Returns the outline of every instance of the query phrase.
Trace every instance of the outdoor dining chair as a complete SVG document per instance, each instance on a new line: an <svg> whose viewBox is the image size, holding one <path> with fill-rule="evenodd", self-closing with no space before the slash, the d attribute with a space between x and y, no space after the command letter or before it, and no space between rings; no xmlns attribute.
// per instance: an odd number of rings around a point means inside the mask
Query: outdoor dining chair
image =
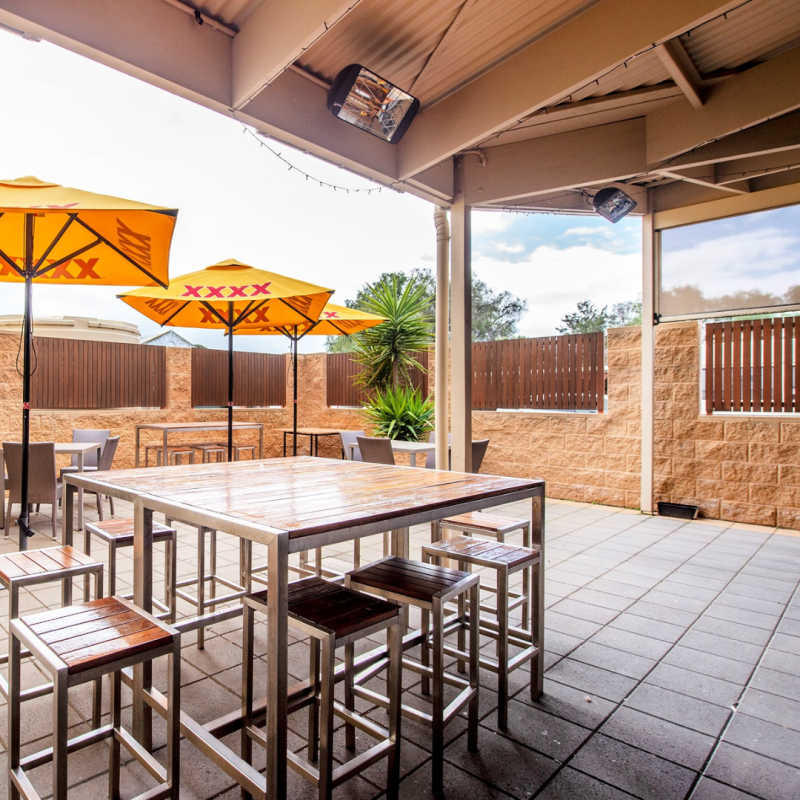
<svg viewBox="0 0 800 800"><path fill-rule="evenodd" d="M395 465L395 462L390 438L362 436L358 435L357 440L363 461L381 464Z"/></svg>
<svg viewBox="0 0 800 800"><path fill-rule="evenodd" d="M488 447L489 439L472 440L472 472L475 473L479 472L486 452ZM425 468L431 469L435 469L435 452L429 452L426 456ZM429 442L435 442L435 430L429 434ZM452 468L450 453L448 451L448 468ZM447 441L452 442L452 436L449 436Z"/></svg>
<svg viewBox="0 0 800 800"><path fill-rule="evenodd" d="M72 442L96 442L105 445L106 441L110 436L110 430L106 429L73 429L72 436ZM96 451L93 450L88 452L84 456L84 470L91 468L97 469L99 460ZM77 456L72 456L70 466L61 471L77 471L78 465L78 460Z"/></svg>
<svg viewBox="0 0 800 800"><path fill-rule="evenodd" d="M120 440L119 436L109 437L105 441L99 460L96 466L88 466L83 469L88 472L111 470L115 454ZM86 490L87 493L95 493L97 500L97 508L99 520L103 521L103 512L101 498L99 494L90 490ZM112 517L114 516L114 506L112 497L108 496L109 509Z"/></svg>
<svg viewBox="0 0 800 800"><path fill-rule="evenodd" d="M51 525L52 537L56 539L56 513L63 486L58 477L55 455L55 446L53 442L30 443L28 500L30 505L50 504L52 508ZM12 519L12 505L21 503L22 481L22 444L15 442L3 442L3 450L8 472L8 481L7 486L9 493L6 515L8 520Z"/></svg>
<svg viewBox="0 0 800 800"><path fill-rule="evenodd" d="M340 431L340 435L342 447L343 458L347 459L349 457L354 461L361 461L363 460L357 440L359 436L366 436L366 432L361 429L356 431Z"/></svg>

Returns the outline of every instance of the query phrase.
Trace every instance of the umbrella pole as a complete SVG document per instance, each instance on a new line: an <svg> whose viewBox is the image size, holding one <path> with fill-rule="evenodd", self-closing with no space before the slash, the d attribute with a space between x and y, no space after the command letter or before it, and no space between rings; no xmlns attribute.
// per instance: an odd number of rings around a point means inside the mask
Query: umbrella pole
<svg viewBox="0 0 800 800"><path fill-rule="evenodd" d="M297 443L298 389L298 346L297 327L295 325L292 338L293 360L293 455L297 456Z"/></svg>
<svg viewBox="0 0 800 800"><path fill-rule="evenodd" d="M233 324L229 324L228 333L228 383L227 420L228 424L227 447L227 459L229 463L233 460L233 403L234 381L233 329ZM232 318L232 308L231 310L231 320Z"/></svg>
<svg viewBox="0 0 800 800"><path fill-rule="evenodd" d="M29 428L30 404L30 371L32 336L32 317L33 224L34 218L32 214L25 214L25 293L23 327L23 369L22 436L21 493L20 495L21 508L18 520L19 532L19 550L27 549L27 538L33 534L29 527L29 445L30 441Z"/></svg>

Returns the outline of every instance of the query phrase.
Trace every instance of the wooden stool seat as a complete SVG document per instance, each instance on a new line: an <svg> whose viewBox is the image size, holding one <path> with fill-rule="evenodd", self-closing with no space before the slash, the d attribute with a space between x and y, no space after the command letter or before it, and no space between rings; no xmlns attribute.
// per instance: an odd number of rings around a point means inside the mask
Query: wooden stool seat
<svg viewBox="0 0 800 800"><path fill-rule="evenodd" d="M114 541L118 547L134 546L134 518L116 518L99 522L86 522L86 527L93 534L107 541ZM174 539L176 533L175 529L153 521L152 525L153 537L153 542L165 542Z"/></svg>
<svg viewBox="0 0 800 800"><path fill-rule="evenodd" d="M439 524L444 527L456 528L476 531L486 535L504 534L530 526L528 519L517 519L505 516L501 514L475 511L453 516L441 520Z"/></svg>
<svg viewBox="0 0 800 800"><path fill-rule="evenodd" d="M385 596L393 596L402 601L413 599L430 605L435 599L451 594L463 584L466 579L467 584L477 582L477 576L473 577L468 573L397 557L388 557L348 573L349 582L368 590L373 589L378 590Z"/></svg>
<svg viewBox="0 0 800 800"><path fill-rule="evenodd" d="M502 564L510 568L518 567L539 561L539 548L525 548L472 537L457 536L424 546L425 552L438 557L445 557L481 566L494 566Z"/></svg>
<svg viewBox="0 0 800 800"><path fill-rule="evenodd" d="M172 643L173 634L116 597L107 597L84 603L24 616L19 619L43 642L44 650L65 664L69 675L101 667L111 662L130 658Z"/></svg>
<svg viewBox="0 0 800 800"><path fill-rule="evenodd" d="M121 758L120 747L124 746L141 766L154 777L158 785L137 796L137 800L179 797L180 688L180 633L129 603L114 596L12 619L10 626L11 645L9 658L8 733L8 797L12 800L33 800L42 796L33 785L33 770L52 761L52 797L56 800L67 800L70 792L68 776L68 754L107 739L111 741L108 756L108 798L119 798ZM123 669L137 665L142 665L162 655L169 656L168 691L164 711L166 719L166 768L122 726L121 684ZM20 752L23 726L20 683L21 649L24 645L52 680L52 746L24 756ZM69 739L70 707L68 701L68 689L91 681L97 685L105 674L110 674L110 722L103 725L96 719L91 729ZM156 695L145 689L147 701L157 703Z"/></svg>
<svg viewBox="0 0 800 800"><path fill-rule="evenodd" d="M102 564L70 546L60 546L34 550L30 550L0 555L0 580L7 588L12 581L31 584L45 580L55 580L95 571L102 570Z"/></svg>
<svg viewBox="0 0 800 800"><path fill-rule="evenodd" d="M211 456L214 456L216 461L224 460L227 453L227 446L220 443L201 443L197 444L192 444L191 448L200 452L202 462L206 463L211 461Z"/></svg>

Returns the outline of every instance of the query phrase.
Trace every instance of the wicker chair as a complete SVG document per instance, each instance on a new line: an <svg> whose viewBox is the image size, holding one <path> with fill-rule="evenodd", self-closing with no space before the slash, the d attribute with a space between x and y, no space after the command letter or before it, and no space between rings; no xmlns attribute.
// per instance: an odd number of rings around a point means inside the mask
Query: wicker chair
<svg viewBox="0 0 800 800"><path fill-rule="evenodd" d="M359 436L366 436L366 432L362 430L357 431L340 431L340 435L342 447L343 458L346 459L350 456L352 461L363 461L360 449L357 445L357 440Z"/></svg>
<svg viewBox="0 0 800 800"><path fill-rule="evenodd" d="M395 462L390 438L362 436L358 435L357 440L363 461L381 464L395 465Z"/></svg>
<svg viewBox="0 0 800 800"><path fill-rule="evenodd" d="M52 506L51 526L53 539L56 539L56 513L63 486L58 477L55 455L55 446L53 442L36 442L29 445L29 467L28 500L30 505L48 504ZM22 444L15 442L3 442L4 456L8 471L8 480L7 487L9 494L6 515L7 519L12 519L12 505L21 503L22 475Z"/></svg>

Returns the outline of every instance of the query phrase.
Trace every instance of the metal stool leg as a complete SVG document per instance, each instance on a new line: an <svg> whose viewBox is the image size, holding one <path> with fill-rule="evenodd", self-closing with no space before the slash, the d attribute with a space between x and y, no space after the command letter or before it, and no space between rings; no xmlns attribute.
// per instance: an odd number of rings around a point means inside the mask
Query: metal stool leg
<svg viewBox="0 0 800 800"><path fill-rule="evenodd" d="M477 739L478 733L479 695L480 619L480 587L477 583L470 590L469 606L470 610L470 660L469 679L471 688L475 691L470 700L468 714L468 750L474 752L478 750Z"/></svg>
<svg viewBox="0 0 800 800"><path fill-rule="evenodd" d="M334 637L331 636L321 641L321 655L320 720L319 755L319 800L331 800L333 788L332 782L333 764L333 738L334 718L333 709L334 669Z"/></svg>
<svg viewBox="0 0 800 800"><path fill-rule="evenodd" d="M179 767L180 759L180 720L181 706L180 702L181 680L180 667L181 663L180 648L180 641L178 638L174 643L173 651L168 657L169 680L168 685L167 732L167 779L170 784L172 800L179 800L180 792L180 771Z"/></svg>
<svg viewBox="0 0 800 800"><path fill-rule="evenodd" d="M308 709L308 730L307 753L309 761L317 762L319 754L320 713L321 697L320 666L320 642L316 639L312 638L309 643L310 650L309 655L309 676L314 692L314 698Z"/></svg>
<svg viewBox="0 0 800 800"><path fill-rule="evenodd" d="M355 652L354 643L349 642L345 645L344 652L345 673L344 678L344 695L345 707L352 712L355 708L353 687L354 683L354 658ZM346 747L351 751L355 750L355 728L348 720L345 725Z"/></svg>
<svg viewBox="0 0 800 800"><path fill-rule="evenodd" d="M531 630L532 640L538 651L535 657L531 659L530 697L535 701L543 692L544 650L543 632L544 622L544 615L543 592L541 585L542 580L542 561L530 568L534 574L531 576L533 617L531 623Z"/></svg>
<svg viewBox="0 0 800 800"><path fill-rule="evenodd" d="M522 594L524 598L521 611L522 617L520 626L524 629L529 629L530 613L530 582L531 576L528 569L522 570ZM523 547L530 548L530 523L526 523L522 528L523 536Z"/></svg>
<svg viewBox="0 0 800 800"><path fill-rule="evenodd" d="M247 764L252 764L252 740L249 734L249 728L252 724L253 698L254 619L256 611L245 602L243 609L243 641L242 645L243 653L242 678L242 726L240 736L240 744L241 756ZM242 800L250 800L251 794L242 787L241 794Z"/></svg>
<svg viewBox="0 0 800 800"><path fill-rule="evenodd" d="M399 788L400 770L400 729L401 707L402 677L401 673L402 665L402 629L400 623L395 623L389 626L387 633L387 641L389 653L389 665L387 675L387 695L389 699L388 717L389 733L390 739L394 745L388 754L387 773L387 800L397 800Z"/></svg>
<svg viewBox="0 0 800 800"><path fill-rule="evenodd" d="M165 541L165 571L164 594L164 604L169 610L168 622L174 623L176 619L177 607L175 589L177 578L177 550L175 536Z"/></svg>
<svg viewBox="0 0 800 800"><path fill-rule="evenodd" d="M54 729L53 733L52 794L54 800L67 800L68 794L68 778L67 755L68 725L67 670L60 669L54 674L53 687L53 717Z"/></svg>
<svg viewBox="0 0 800 800"><path fill-rule="evenodd" d="M433 601L432 616L433 634L433 651L432 656L433 664L432 737L432 788L434 793L441 794L443 790L444 723L443 716L444 709L443 662L443 611L441 601L436 597Z"/></svg>
<svg viewBox="0 0 800 800"><path fill-rule="evenodd" d="M500 568L496 570L497 580L497 610L498 628L496 646L496 653L498 664L498 728L503 731L507 730L508 682L508 632L509 628L508 617L508 579L507 570Z"/></svg>
<svg viewBox="0 0 800 800"><path fill-rule="evenodd" d="M20 795L10 775L19 768L21 751L21 708L20 685L21 649L20 641L11 633L9 645L8 666L8 766L9 773L8 788L8 795L11 800L19 800Z"/></svg>
<svg viewBox="0 0 800 800"><path fill-rule="evenodd" d="M424 667L430 667L429 637L430 627L430 614L428 610L424 608L420 610L421 620L420 629L423 635L423 639L421 645L421 662ZM430 681L427 672L423 672L421 682L421 691L424 696L430 695Z"/></svg>
<svg viewBox="0 0 800 800"><path fill-rule="evenodd" d="M205 605L205 579L206 575L205 566L205 528L199 527L197 530L197 607L199 616L204 615ZM197 645L198 649L204 649L204 626L200 626L197 630Z"/></svg>
<svg viewBox="0 0 800 800"><path fill-rule="evenodd" d="M120 800L120 740L117 732L121 729L121 672L117 671L110 676L110 693L111 723L114 729L111 739L111 744L109 752L109 799L114 800Z"/></svg>

